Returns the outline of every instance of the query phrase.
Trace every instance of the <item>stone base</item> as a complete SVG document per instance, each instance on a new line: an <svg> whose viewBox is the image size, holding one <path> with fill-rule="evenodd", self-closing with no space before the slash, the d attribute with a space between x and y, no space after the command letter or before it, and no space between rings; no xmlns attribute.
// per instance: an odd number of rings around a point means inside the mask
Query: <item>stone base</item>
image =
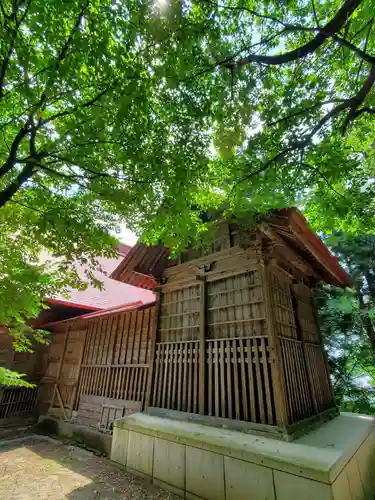
<svg viewBox="0 0 375 500"><path fill-rule="evenodd" d="M375 492L375 419L368 416L344 413L291 443L225 429L212 428L195 423L177 421L140 413L125 417L115 422L112 445L111 459L124 466L131 472L136 472L185 499L228 500L373 500Z"/></svg>
<svg viewBox="0 0 375 500"><path fill-rule="evenodd" d="M34 428L35 431L41 434L68 438L85 445L85 447L93 451L98 451L110 457L112 442L112 436L110 435L104 434L95 429L85 426L53 418L49 415L44 415L39 418L38 422Z"/></svg>

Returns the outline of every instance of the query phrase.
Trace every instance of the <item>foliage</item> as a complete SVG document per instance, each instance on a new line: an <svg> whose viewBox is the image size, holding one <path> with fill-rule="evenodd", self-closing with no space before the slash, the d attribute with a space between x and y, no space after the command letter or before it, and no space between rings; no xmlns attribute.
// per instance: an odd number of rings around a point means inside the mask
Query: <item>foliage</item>
<svg viewBox="0 0 375 500"><path fill-rule="evenodd" d="M0 367L0 387L1 385L12 386L33 387L35 386L23 379L24 375L10 370L3 367Z"/></svg>
<svg viewBox="0 0 375 500"><path fill-rule="evenodd" d="M374 157L372 122L374 116L375 46L373 23L374 0L277 1L233 0L154 1L70 0L0 0L0 222L2 229L0 244L0 312L3 322L21 322L36 315L43 297L71 282L79 286L72 262L85 258L94 267L97 254L111 254L115 240L109 233L117 231L121 220L149 242L162 241L178 251L191 239L201 239L207 229L200 213L217 208L238 215L299 204L317 229L332 233L335 228L356 234L370 232L374 222ZM40 267L38 259L42 250L48 250L55 260L53 267Z"/></svg>
<svg viewBox="0 0 375 500"><path fill-rule="evenodd" d="M374 114L375 42L372 27L373 0L323 0L315 3L294 0L283 6L279 1L225 0L122 2L107 0L71 0L67 2L31 0L6 0L1 3L0 94L1 205L9 202L42 211L41 219L57 222L60 230L74 223L77 214L85 221L111 220L112 226L119 216L151 242L163 239L177 247L206 229L199 217L200 211L225 205L228 212L261 211L302 202L317 227L332 230L333 222L343 229L367 231L372 225L374 156L371 129Z"/></svg>
<svg viewBox="0 0 375 500"><path fill-rule="evenodd" d="M353 289L342 290L326 286L319 291L317 303L319 308L322 331L326 341L331 369L334 380L334 389L339 403L345 410L366 413L375 413L375 367L373 313L375 301L375 296L372 278L375 274L375 262L374 258L375 242L375 236L369 235L356 237L340 234L330 239L333 248L341 261L347 268L353 279Z"/></svg>

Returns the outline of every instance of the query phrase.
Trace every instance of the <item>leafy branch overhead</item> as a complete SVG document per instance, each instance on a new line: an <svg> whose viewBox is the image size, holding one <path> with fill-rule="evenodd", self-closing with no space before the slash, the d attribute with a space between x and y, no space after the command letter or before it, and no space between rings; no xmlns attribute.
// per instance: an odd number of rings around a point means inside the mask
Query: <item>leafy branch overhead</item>
<svg viewBox="0 0 375 500"><path fill-rule="evenodd" d="M58 186L58 191L78 196L84 193L106 205L107 210L125 215L139 230L153 224L157 207L171 214L183 211L192 226L196 226L195 216L189 213L189 206L196 203L208 185L218 189L205 202L216 206L229 196L231 209L241 209L247 193L251 193L254 208L298 202L304 189L323 185L345 195L345 187L336 185L373 160L365 130L375 114L372 91L375 78L375 57L371 0L352 0L328 2L289 2L286 8L278 2L255 2L248 0L143 3L130 2L125 5L96 0L83 1L41 3L37 0L2 1L2 31L0 69L0 91L2 156L0 206L12 200L26 184L39 193ZM342 174L330 167L328 159L335 165L342 161ZM277 191L277 200L264 194Z"/></svg>
<svg viewBox="0 0 375 500"><path fill-rule="evenodd" d="M86 258L95 266L95 255L113 253L114 236L122 221L150 242L162 241L177 250L203 234L206 227L199 214L215 208L239 215L299 204L317 229L329 232L341 229L357 232L371 231L374 224L374 119L375 39L373 27L374 0L269 1L239 0L157 0L153 2L98 0L43 1L39 0L0 0L0 222L2 226L1 251L7 256L0 268L2 291L29 274L29 265L43 283L53 274L36 268L41 250L48 250L60 263L57 277L49 282L54 287L76 259ZM31 295L40 306L40 286L35 286Z"/></svg>

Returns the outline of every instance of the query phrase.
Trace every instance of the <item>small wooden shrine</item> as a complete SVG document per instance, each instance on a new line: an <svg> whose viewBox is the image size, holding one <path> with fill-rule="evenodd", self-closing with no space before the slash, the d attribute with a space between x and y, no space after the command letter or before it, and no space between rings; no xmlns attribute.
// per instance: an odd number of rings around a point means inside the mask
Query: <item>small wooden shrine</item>
<svg viewBox="0 0 375 500"><path fill-rule="evenodd" d="M317 283L322 281L343 287L351 284L348 276L320 239L309 229L303 216L295 209L279 210L263 219L250 231L237 222L220 222L210 251L187 249L175 260L168 259L168 252L163 246L149 247L137 244L111 276L116 279L140 287L158 290L158 304L154 319L157 323L152 341L153 357L150 361L147 385L142 399L144 406L202 415L207 422L216 425L238 422L238 426L278 435L292 434L300 428L337 413L325 352L320 334L312 290Z"/></svg>
<svg viewBox="0 0 375 500"><path fill-rule="evenodd" d="M262 219L251 229L237 222L216 222L216 235L209 249L187 249L175 260L170 259L168 250L161 246L148 247L140 243L133 247L113 274L112 278L156 292L156 302L147 304L136 304L113 308L45 325L52 333L51 344L34 355L35 377L39 385L39 403L42 411L73 419L78 423L110 432L115 420L132 412L164 412L175 418L196 418L209 424L263 432L272 435L288 437L315 420L327 418L337 412L313 298L312 289L320 280L344 287L350 283L348 276L320 239L311 231L302 215L295 209L279 211Z"/></svg>

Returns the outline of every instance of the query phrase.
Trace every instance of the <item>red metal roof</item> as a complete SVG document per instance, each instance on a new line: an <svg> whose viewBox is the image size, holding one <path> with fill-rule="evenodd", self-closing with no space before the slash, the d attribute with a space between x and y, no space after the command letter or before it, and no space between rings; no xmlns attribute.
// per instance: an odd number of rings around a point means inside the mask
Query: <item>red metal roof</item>
<svg viewBox="0 0 375 500"><path fill-rule="evenodd" d="M93 311L122 306L129 304L139 303L144 304L153 302L155 297L153 292L111 279L109 276L118 266L130 251L131 247L124 245L120 245L118 257L110 259L101 257L97 259L104 273L97 271L93 273L96 278L103 283L103 289L96 288L89 284L86 290L68 289L69 299L62 296L57 296L47 299L47 302L72 305ZM83 281L88 281L85 275L86 265L77 265L78 271Z"/></svg>
<svg viewBox="0 0 375 500"><path fill-rule="evenodd" d="M143 303L139 300L138 302L127 304L120 306L116 306L103 310L95 311L90 313L86 313L79 316L72 317L67 319L62 319L40 325L38 328L42 328L46 329L60 324L74 322L80 320L84 321L96 318L127 311L132 310L141 310L146 309L155 305L155 301L147 303Z"/></svg>

